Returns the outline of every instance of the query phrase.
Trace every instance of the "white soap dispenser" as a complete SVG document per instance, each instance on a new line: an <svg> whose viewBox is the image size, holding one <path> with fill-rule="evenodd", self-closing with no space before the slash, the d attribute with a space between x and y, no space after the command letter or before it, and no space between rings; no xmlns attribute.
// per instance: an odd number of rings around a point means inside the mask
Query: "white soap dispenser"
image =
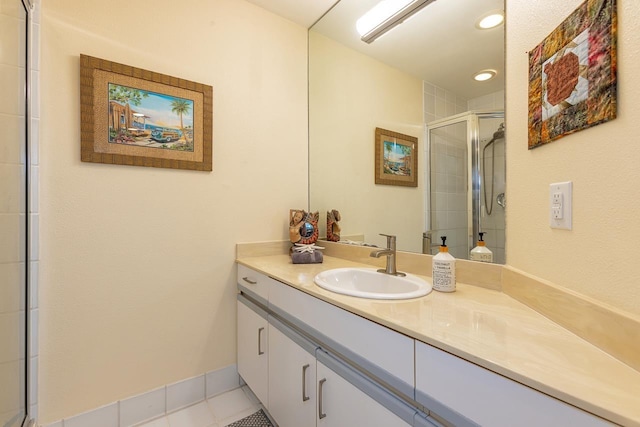
<svg viewBox="0 0 640 427"><path fill-rule="evenodd" d="M441 236L442 244L439 253L433 257L432 262L433 270L432 275L433 285L433 289L442 292L452 292L456 290L455 265L455 259L452 255L448 253L448 248L446 245L446 236Z"/></svg>
<svg viewBox="0 0 640 427"><path fill-rule="evenodd" d="M487 248L484 240L483 239L484 232L479 232L479 239L477 243L477 246L473 248L470 252L470 260L474 261L485 262L489 263L493 262L493 255L492 251Z"/></svg>

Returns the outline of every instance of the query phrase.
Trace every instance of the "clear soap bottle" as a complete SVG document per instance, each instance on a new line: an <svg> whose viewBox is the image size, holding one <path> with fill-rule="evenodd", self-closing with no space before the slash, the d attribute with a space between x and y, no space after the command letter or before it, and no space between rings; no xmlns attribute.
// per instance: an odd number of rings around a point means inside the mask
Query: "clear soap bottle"
<svg viewBox="0 0 640 427"><path fill-rule="evenodd" d="M483 239L484 232L479 232L479 239L477 243L477 246L473 248L470 252L470 260L475 261L486 262L490 263L493 262L493 255L492 251L487 248L484 240Z"/></svg>
<svg viewBox="0 0 640 427"><path fill-rule="evenodd" d="M433 281L433 289L437 291L446 292L452 292L456 290L455 265L455 258L448 252L448 248L446 245L446 236L442 236L442 244L439 253L433 257L432 263L433 267L432 277Z"/></svg>

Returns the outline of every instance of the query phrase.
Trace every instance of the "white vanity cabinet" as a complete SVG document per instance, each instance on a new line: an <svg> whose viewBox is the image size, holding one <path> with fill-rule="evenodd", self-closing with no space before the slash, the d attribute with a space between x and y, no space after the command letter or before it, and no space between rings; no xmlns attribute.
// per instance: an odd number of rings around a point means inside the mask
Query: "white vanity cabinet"
<svg viewBox="0 0 640 427"><path fill-rule="evenodd" d="M325 427L363 426L372 427L403 427L412 426L416 411L399 401L398 399L372 383L329 355L318 349L317 373L318 391L317 419L316 426ZM380 403L379 399L384 399L388 405L394 405L396 409L407 414L404 418L410 421L409 423ZM378 400L371 397L376 396Z"/></svg>
<svg viewBox="0 0 640 427"><path fill-rule="evenodd" d="M416 342L416 400L440 415L452 421L453 419L470 420L463 422L454 422L454 424L475 424L485 426L505 427L518 426L543 426L552 427L577 426L584 427L613 425L602 419L533 389L443 351L420 342Z"/></svg>
<svg viewBox="0 0 640 427"><path fill-rule="evenodd" d="M237 282L246 292L252 296L253 302L245 298L238 298L237 305L237 360L238 372L261 402L268 408L268 361L269 357L268 344L268 313L264 308L268 303L269 282L274 280L267 276L241 265L237 265Z"/></svg>
<svg viewBox="0 0 640 427"><path fill-rule="evenodd" d="M413 397L413 340L305 294L259 273L239 268L238 283L241 293L238 298L238 372L264 405L280 427L345 426L365 425L375 427L399 427L412 426L418 411L348 364L370 369L387 382L410 388L409 396ZM256 283L246 287L245 277ZM403 374L404 378L394 380L396 372ZM259 283L267 283L267 289L260 289ZM291 309L292 315L282 307Z"/></svg>
<svg viewBox="0 0 640 427"><path fill-rule="evenodd" d="M248 301L237 300L237 360L238 372L261 402L268 408L268 360L269 356L268 345L268 317L266 312Z"/></svg>
<svg viewBox="0 0 640 427"><path fill-rule="evenodd" d="M315 425L316 407L316 364L315 351L317 347L291 330L272 318L269 327L269 407L269 411L280 427L290 427L311 426Z"/></svg>

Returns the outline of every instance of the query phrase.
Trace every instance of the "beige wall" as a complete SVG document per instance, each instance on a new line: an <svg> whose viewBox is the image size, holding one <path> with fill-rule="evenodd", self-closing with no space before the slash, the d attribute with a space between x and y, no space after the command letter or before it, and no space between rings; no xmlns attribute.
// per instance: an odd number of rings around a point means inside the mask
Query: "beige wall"
<svg viewBox="0 0 640 427"><path fill-rule="evenodd" d="M536 46L580 4L582 0L560 1L543 0L532 2L507 2L507 89L507 202L507 263L516 268L632 313L640 314L640 263L637 258L640 239L639 213L640 147L638 137L640 81L636 78L640 65L640 9L637 1L618 1L618 119L577 133L531 151L527 150L527 105L528 51ZM573 181L573 230L554 230L548 226L549 184L560 181Z"/></svg>
<svg viewBox="0 0 640 427"><path fill-rule="evenodd" d="M396 234L399 249L422 252L421 234L424 227L424 216L422 171L424 167L422 101L422 81L416 78L343 46L315 32L310 32L310 48L311 53L310 72L310 187L311 209L320 211L322 226L320 236L324 236L327 209L340 210L342 232L347 235L364 234L365 241L384 246L387 240L378 233ZM418 187L404 187L375 184L373 167L374 157L374 134L377 127L417 137L419 141Z"/></svg>
<svg viewBox="0 0 640 427"><path fill-rule="evenodd" d="M169 383L235 363L235 285L234 260L236 242L285 239L288 208L307 206L307 120L306 29L240 0L157 0L93 2L59 0L43 3L42 18L41 210L40 423L46 423ZM211 85L214 92L214 169L213 173L80 163L79 54L82 53Z"/></svg>

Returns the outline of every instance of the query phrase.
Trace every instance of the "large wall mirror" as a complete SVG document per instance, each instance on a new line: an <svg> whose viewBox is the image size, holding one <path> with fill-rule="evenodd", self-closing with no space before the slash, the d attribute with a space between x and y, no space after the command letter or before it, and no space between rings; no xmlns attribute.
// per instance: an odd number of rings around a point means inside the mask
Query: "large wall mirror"
<svg viewBox="0 0 640 427"><path fill-rule="evenodd" d="M310 210L320 212L320 235L325 236L322 219L327 211L334 209L340 211L342 240L360 241L382 247L387 243L380 233L397 235L398 250L425 253L436 252L442 235L446 236L450 252L459 258L468 258L480 231L484 232L487 246L494 252L494 262L504 263L505 161L504 96L504 24L487 30L479 28L478 22L488 14L504 11L504 0L436 0L371 43L363 42L356 29L356 21L377 4L380 0L341 0L309 30L309 192ZM417 187L375 184L375 128L418 138ZM474 73L489 69L496 76L482 83L473 79ZM403 161L390 155L385 161Z"/></svg>

